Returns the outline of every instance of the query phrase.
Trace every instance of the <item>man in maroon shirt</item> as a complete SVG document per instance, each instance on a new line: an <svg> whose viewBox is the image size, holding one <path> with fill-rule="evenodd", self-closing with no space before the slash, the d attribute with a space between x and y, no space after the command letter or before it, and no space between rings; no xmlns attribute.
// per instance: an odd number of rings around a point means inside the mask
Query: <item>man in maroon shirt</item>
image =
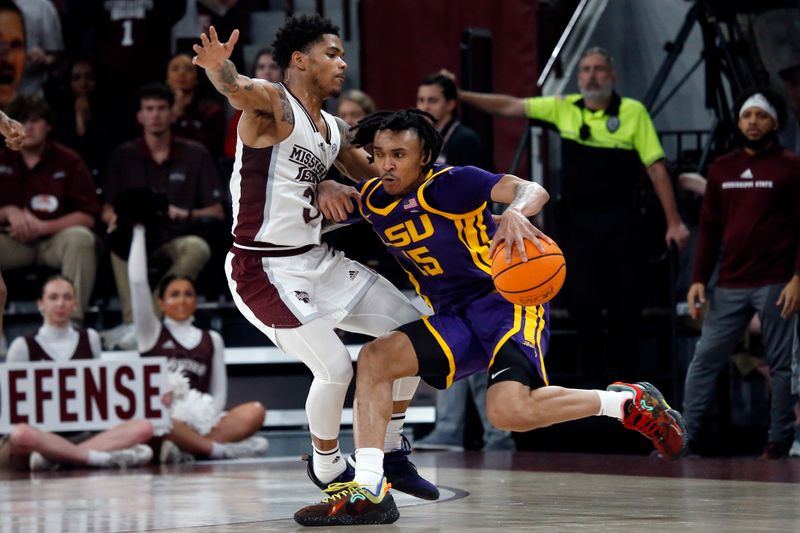
<svg viewBox="0 0 800 533"><path fill-rule="evenodd" d="M61 144L47 140L52 126L52 116L48 106L40 97L20 96L8 107L8 114L24 124L27 136L23 141L19 153L7 148L0 149L0 271L35 265L44 265L59 269L74 282L79 303L73 318L82 320L94 284L96 267L95 237L92 231L100 206L93 179L86 165L77 153Z"/></svg>
<svg viewBox="0 0 800 533"><path fill-rule="evenodd" d="M140 89L140 108L136 116L144 132L139 138L119 145L110 155L103 190L104 202L101 218L114 232L117 226L129 226L133 221L119 219L115 204L128 197L130 189L146 189L164 203L164 217L159 219L147 236L153 246L153 260L169 263L169 269L164 275L174 274L195 280L211 257L211 245L199 234L210 226L219 225L224 218L221 186L216 168L209 153L201 144L174 136L171 132L171 110L175 95L169 87L159 82L151 82ZM136 344L127 267L127 249L122 253L112 247L111 261L123 315L123 325L104 333L106 345L134 349Z"/></svg>
<svg viewBox="0 0 800 533"><path fill-rule="evenodd" d="M793 436L794 417L791 398L792 346L800 299L800 159L779 145L776 134L785 116L785 107L780 97L767 90L745 93L738 101L739 118L738 125L745 146L720 157L711 165L701 215L692 282L687 297L692 318L699 316L699 307L706 302L705 289L719 256L719 277L695 352L687 372L683 413L691 446L697 443L705 414L714 400L716 379L755 312L760 318L771 379L771 406L768 439L763 458L781 458L787 455Z"/></svg>

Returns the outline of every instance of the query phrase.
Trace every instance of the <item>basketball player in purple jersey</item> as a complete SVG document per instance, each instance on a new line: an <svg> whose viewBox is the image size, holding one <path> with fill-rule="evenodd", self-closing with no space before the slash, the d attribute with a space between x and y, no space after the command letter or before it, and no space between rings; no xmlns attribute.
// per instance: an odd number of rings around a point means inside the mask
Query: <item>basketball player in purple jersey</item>
<svg viewBox="0 0 800 533"><path fill-rule="evenodd" d="M648 437L664 456L680 456L686 444L680 413L671 409L657 389L649 383L614 383L606 391L568 389L549 385L544 359L549 341L548 304L527 307L511 304L496 292L491 277L491 256L497 245L505 241L508 261L513 246L522 252L525 238L540 247L539 239L548 239L528 221L550 198L540 185L506 174L492 174L474 167L452 167L435 164L442 142L427 113L412 109L393 113L376 113L359 122L353 142L360 147L374 141L374 158L381 175L359 185L359 210L409 275L416 289L436 313L405 325L365 345L359 354L355 405L356 473L353 482L332 484L325 490L330 494L323 502L299 510L294 519L302 525L322 526L395 522L399 516L383 472L382 436L391 414L391 383L398 378L417 375L436 388L445 389L455 381L480 371L488 371L487 415L493 425L504 430L527 431L556 423L597 415L613 417ZM498 227L493 221L488 202L509 203Z"/></svg>
<svg viewBox="0 0 800 533"><path fill-rule="evenodd" d="M324 99L340 94L347 66L338 28L325 18L304 16L288 19L272 43L274 58L286 74L282 84L248 78L237 73L229 58L240 33L236 29L226 43L220 41L213 26L195 47L194 63L205 69L212 83L242 115L238 127L236 156L230 184L233 207L233 246L226 260L226 271L234 301L242 314L284 352L294 355L307 365L314 376L305 406L314 448L308 471L310 479L323 489L331 482L352 480L353 470L339 452L338 437L344 401L353 372L350 355L333 328L377 336L419 318L420 314L395 287L371 270L320 243L322 217L317 207L317 186L333 163L345 174L362 179L375 175L364 151L349 144L347 124L322 110ZM406 410L419 381L415 376L393 383L394 406L381 448L386 452L386 474L397 489L425 499L438 499L437 487L421 478L406 456L410 451L401 433Z"/></svg>

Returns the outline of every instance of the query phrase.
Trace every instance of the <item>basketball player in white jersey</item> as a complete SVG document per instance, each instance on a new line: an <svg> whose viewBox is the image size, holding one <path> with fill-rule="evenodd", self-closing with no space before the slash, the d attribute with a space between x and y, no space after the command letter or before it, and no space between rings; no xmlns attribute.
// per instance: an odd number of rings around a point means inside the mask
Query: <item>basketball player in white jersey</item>
<svg viewBox="0 0 800 533"><path fill-rule="evenodd" d="M347 124L320 109L325 99L340 94L347 67L338 28L325 18L301 16L288 19L273 43L273 56L285 73L284 83L272 83L239 75L229 58L240 33L235 29L226 43L220 41L213 26L195 47L194 63L205 69L212 83L242 115L238 127L236 158L230 183L233 206L234 245L226 260L226 271L234 301L241 312L280 349L301 359L315 375L305 404L314 450L308 470L309 477L322 489L332 482L351 480L353 472L339 451L338 436L345 395L353 373L350 355L333 328L377 336L420 317L419 313L394 286L371 270L320 243L322 217L316 202L317 186L333 163L345 174L361 180L378 174L370 166L365 152L349 145ZM419 476L407 457L409 449L401 434L405 411L420 379L414 377L396 381L393 392L394 408L385 443L387 478L396 489L425 499L438 499L439 489Z"/></svg>

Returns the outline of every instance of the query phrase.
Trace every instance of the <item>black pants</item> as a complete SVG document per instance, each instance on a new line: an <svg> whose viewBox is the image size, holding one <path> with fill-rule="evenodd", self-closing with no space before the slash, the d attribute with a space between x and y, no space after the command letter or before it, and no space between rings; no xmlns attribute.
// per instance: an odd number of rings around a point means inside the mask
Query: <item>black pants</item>
<svg viewBox="0 0 800 533"><path fill-rule="evenodd" d="M599 210L563 210L559 215L559 238L567 263L566 292L568 309L577 329L578 353L581 373L599 385L607 379L628 380L634 377L639 366L639 344L642 303L643 244L642 219L640 212L635 208L622 207ZM604 334L603 309L607 312L605 324L608 331L607 343Z"/></svg>

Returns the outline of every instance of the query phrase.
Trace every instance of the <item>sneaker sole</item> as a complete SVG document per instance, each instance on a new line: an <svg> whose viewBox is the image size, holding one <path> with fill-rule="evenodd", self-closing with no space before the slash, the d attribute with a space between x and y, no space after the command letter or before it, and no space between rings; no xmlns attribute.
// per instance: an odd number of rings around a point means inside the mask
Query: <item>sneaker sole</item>
<svg viewBox="0 0 800 533"><path fill-rule="evenodd" d="M317 527L347 525L371 525L390 524L395 522L399 519L400 514L393 499L389 493L384 498L384 502L389 501L391 508L384 511L373 511L360 516L350 516L344 515L336 516L302 517L295 513L294 520L300 525L310 527Z"/></svg>

